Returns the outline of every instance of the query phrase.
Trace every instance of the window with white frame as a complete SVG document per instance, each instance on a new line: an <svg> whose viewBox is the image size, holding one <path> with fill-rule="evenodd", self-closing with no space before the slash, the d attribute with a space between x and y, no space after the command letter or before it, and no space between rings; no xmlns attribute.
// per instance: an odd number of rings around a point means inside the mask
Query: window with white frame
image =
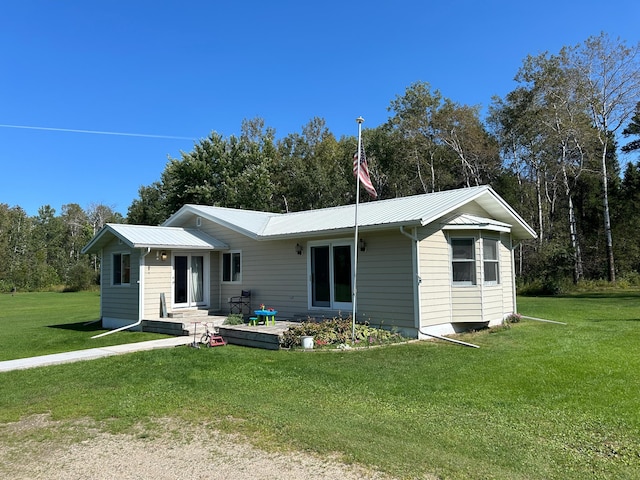
<svg viewBox="0 0 640 480"><path fill-rule="evenodd" d="M452 281L454 285L476 285L476 279L475 244L474 238L453 238L450 240L451 248L452 272Z"/></svg>
<svg viewBox="0 0 640 480"><path fill-rule="evenodd" d="M130 285L130 274L131 270L130 265L130 253L115 253L113 256L113 285Z"/></svg>
<svg viewBox="0 0 640 480"><path fill-rule="evenodd" d="M497 284L500 282L499 273L499 245L498 240L485 238L483 241L483 258L484 278L484 282L488 284Z"/></svg>
<svg viewBox="0 0 640 480"><path fill-rule="evenodd" d="M237 251L233 251L231 252L222 254L222 282L241 282L241 252Z"/></svg>

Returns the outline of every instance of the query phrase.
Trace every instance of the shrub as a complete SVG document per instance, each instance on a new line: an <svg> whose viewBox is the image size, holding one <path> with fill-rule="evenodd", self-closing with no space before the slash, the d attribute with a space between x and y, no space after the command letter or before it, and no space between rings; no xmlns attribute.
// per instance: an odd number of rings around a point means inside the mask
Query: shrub
<svg viewBox="0 0 640 480"><path fill-rule="evenodd" d="M96 272L89 266L81 263L77 263L69 270L67 282L64 290L68 292L76 292L90 289L96 282Z"/></svg>
<svg viewBox="0 0 640 480"><path fill-rule="evenodd" d="M522 315L514 312L509 315L504 319L504 323L510 324L511 323L517 323L521 321L522 317Z"/></svg>
<svg viewBox="0 0 640 480"><path fill-rule="evenodd" d="M242 315L240 314L230 314L226 319L224 322L225 325L239 325L244 324L244 319Z"/></svg>

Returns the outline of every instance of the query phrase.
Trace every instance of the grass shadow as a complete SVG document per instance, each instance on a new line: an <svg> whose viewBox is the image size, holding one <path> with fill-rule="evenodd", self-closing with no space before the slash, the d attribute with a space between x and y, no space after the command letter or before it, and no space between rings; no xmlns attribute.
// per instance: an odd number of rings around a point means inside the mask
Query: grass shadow
<svg viewBox="0 0 640 480"><path fill-rule="evenodd" d="M84 321L80 322L64 324L48 325L47 328L52 328L82 332L92 332L104 330L102 326L100 321L92 321L88 322Z"/></svg>

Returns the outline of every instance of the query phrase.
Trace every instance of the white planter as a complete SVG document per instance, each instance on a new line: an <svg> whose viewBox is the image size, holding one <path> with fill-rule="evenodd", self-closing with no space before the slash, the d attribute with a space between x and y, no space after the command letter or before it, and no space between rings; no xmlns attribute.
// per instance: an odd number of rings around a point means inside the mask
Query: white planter
<svg viewBox="0 0 640 480"><path fill-rule="evenodd" d="M302 336L301 339L301 343L303 348L308 349L313 349L314 342L313 341L313 336Z"/></svg>

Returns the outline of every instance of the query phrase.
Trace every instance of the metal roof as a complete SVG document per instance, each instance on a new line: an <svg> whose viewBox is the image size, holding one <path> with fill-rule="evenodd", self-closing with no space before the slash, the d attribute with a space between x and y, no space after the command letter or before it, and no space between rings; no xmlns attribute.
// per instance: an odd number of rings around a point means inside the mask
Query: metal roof
<svg viewBox="0 0 640 480"><path fill-rule="evenodd" d="M176 227L135 225L123 224L106 224L82 251L84 253L96 252L111 240L112 235L116 237L131 248L157 248L198 250L199 249L229 249L227 245L199 230Z"/></svg>
<svg viewBox="0 0 640 480"><path fill-rule="evenodd" d="M388 228L398 226L423 226L438 220L469 203L474 201L499 223L510 226L513 234L517 239L535 238L536 234L512 208L487 185L398 198L360 203L358 209L358 227L365 230ZM320 235L353 230L355 223L355 205L351 205L282 214L242 210L211 206L185 205L164 223L165 227L180 223L184 214L195 214L258 240L265 240L287 237Z"/></svg>

